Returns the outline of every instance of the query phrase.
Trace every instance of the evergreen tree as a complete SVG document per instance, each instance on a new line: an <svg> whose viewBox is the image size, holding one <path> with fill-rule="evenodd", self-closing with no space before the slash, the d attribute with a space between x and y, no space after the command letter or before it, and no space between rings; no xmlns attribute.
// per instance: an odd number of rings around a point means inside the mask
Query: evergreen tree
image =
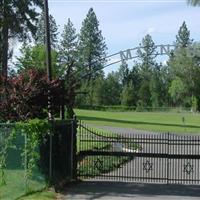
<svg viewBox="0 0 200 200"><path fill-rule="evenodd" d="M130 82L133 84L135 92L136 92L136 96L137 95L142 81L142 78L140 72L140 65L137 63L135 63L129 73L129 81L130 79L129 83Z"/></svg>
<svg viewBox="0 0 200 200"><path fill-rule="evenodd" d="M179 93L186 95L184 96L182 95L184 101L180 101L180 99L173 96L174 102L176 99L178 104L182 102L184 107L185 106L187 105L191 106L191 97L195 96L194 97L199 99L199 93L200 89L199 84L200 70L199 65L200 57L196 55L197 56L191 56L194 52L195 46L198 44L193 44L188 48L181 48L175 49L173 58L170 58L169 62L168 63L171 77L171 91L173 91L172 89L177 89L182 92ZM182 84L184 87L184 93L180 89L181 87L182 89ZM174 92L169 93L171 94L177 94Z"/></svg>
<svg viewBox="0 0 200 200"><path fill-rule="evenodd" d="M139 92L138 92L140 100L140 104L143 106L151 106L151 98L150 85L150 81L152 76L152 72L155 67L157 64L155 60L155 58L157 55L155 43L153 42L152 37L148 34L142 39L142 43L138 46L140 46L140 48L137 52L138 57L140 61L141 62L137 64L140 66L140 70L141 82Z"/></svg>
<svg viewBox="0 0 200 200"><path fill-rule="evenodd" d="M1 48L0 53L0 60L2 64L2 76L7 77L8 70L9 44L9 40L13 38L17 38L21 40L25 38L27 36L28 32L29 31L34 34L36 32L36 28L34 24L37 20L38 12L37 14L36 8L42 6L42 0L30 0L28 1L10 0L2 1L0 1L0 27L2 43L0 46Z"/></svg>
<svg viewBox="0 0 200 200"><path fill-rule="evenodd" d="M184 82L178 77L177 77L171 82L171 86L169 88L169 93L173 101L174 105L179 106L183 105L185 98L187 97L186 92L186 88Z"/></svg>
<svg viewBox="0 0 200 200"><path fill-rule="evenodd" d="M150 80L152 70L154 66L156 66L155 58L157 55L155 43L153 42L152 37L148 34L142 39L142 42L139 46L140 48L137 52L138 57L140 61L140 70L142 75L144 79L149 80Z"/></svg>
<svg viewBox="0 0 200 200"><path fill-rule="evenodd" d="M104 105L119 105L121 101L120 102L121 86L119 82L119 74L116 72L112 72L108 74L105 80L105 88L106 94L104 98Z"/></svg>
<svg viewBox="0 0 200 200"><path fill-rule="evenodd" d="M45 43L45 24L44 17L44 13L43 11L40 15L38 22L36 24L37 29L36 33L34 37L36 45L44 45ZM58 32L58 27L54 18L51 14L49 17L50 29L50 36L51 46L54 50L55 49L57 48L58 38L57 40Z"/></svg>
<svg viewBox="0 0 200 200"><path fill-rule="evenodd" d="M175 43L177 48L185 48L189 46L190 44L191 46L192 40L190 38L190 31L189 31L185 22L186 21L184 21L179 30L177 35L176 36L176 41Z"/></svg>
<svg viewBox="0 0 200 200"><path fill-rule="evenodd" d="M188 4L194 6L200 6L200 1L198 0L187 0Z"/></svg>
<svg viewBox="0 0 200 200"><path fill-rule="evenodd" d="M102 105L106 105L106 101L107 93L105 85L106 85L105 80L105 78L103 77L99 77L95 79L94 84L93 99L94 106L95 105L99 106Z"/></svg>
<svg viewBox="0 0 200 200"><path fill-rule="evenodd" d="M76 93L75 89L77 89L75 86L79 81L76 75L77 75L77 48L77 37L76 30L73 25L73 24L69 18L67 22L67 24L63 26L65 27L61 36L61 40L59 48L59 52L60 76L64 78L65 82L65 87L71 97L67 105L67 109L68 117L71 118L73 117L73 107L75 103L75 97Z"/></svg>
<svg viewBox="0 0 200 200"><path fill-rule="evenodd" d="M124 86L129 83L129 77L130 73L129 75L130 72L129 71L128 64L124 62L120 65L119 72L118 71L119 75L120 82L122 85L123 86Z"/></svg>
<svg viewBox="0 0 200 200"><path fill-rule="evenodd" d="M124 106L136 106L137 101L135 100L137 100L136 96L136 92L134 88L134 86L131 81L130 83L124 86L121 94L121 104Z"/></svg>
<svg viewBox="0 0 200 200"><path fill-rule="evenodd" d="M87 15L82 24L81 31L80 29L79 46L79 56L80 66L83 72L91 74L88 76L89 80L94 78L100 74L102 74L102 70L101 69L103 66L105 62L106 50L107 48L105 43L105 39L103 38L101 30L99 30L99 22L93 9L94 8L90 8Z"/></svg>
<svg viewBox="0 0 200 200"><path fill-rule="evenodd" d="M64 75L67 71L75 70L73 69L76 65L77 67L77 42L78 44L76 30L74 27L72 22L71 22L69 18L68 21L66 25L64 25L64 30L62 34L61 35L61 40L59 48L59 62L62 67L62 70L64 70ZM71 69L68 68L70 68L71 66Z"/></svg>
<svg viewBox="0 0 200 200"><path fill-rule="evenodd" d="M161 65L157 65L153 70L152 76L150 81L150 85L151 101L151 106L155 108L158 107L162 106L165 102L165 95L167 91L165 91L164 82L165 81L163 75L162 67Z"/></svg>

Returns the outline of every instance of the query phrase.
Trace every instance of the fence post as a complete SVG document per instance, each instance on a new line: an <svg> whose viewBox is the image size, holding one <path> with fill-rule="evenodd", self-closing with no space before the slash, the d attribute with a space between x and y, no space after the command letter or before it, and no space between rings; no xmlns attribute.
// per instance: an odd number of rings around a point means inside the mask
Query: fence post
<svg viewBox="0 0 200 200"><path fill-rule="evenodd" d="M167 184L169 184L169 156L168 158L169 152L169 131L167 134Z"/></svg>
<svg viewBox="0 0 200 200"><path fill-rule="evenodd" d="M71 160L72 158L71 167L71 178L72 180L76 180L77 178L77 159L76 155L77 151L77 120L76 115L74 115L72 120L72 124L71 139Z"/></svg>

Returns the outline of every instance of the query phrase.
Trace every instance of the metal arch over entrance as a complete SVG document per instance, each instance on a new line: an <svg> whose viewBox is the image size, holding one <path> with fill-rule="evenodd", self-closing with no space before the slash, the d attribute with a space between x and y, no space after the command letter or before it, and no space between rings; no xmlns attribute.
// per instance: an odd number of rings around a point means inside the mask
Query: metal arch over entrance
<svg viewBox="0 0 200 200"><path fill-rule="evenodd" d="M105 66L102 68L105 68L111 65L117 64L121 62L125 62L125 61L133 59L138 58L137 52L144 49L144 47L134 47L136 48L127 49L114 54L110 55L106 57L107 62ZM169 45L171 44L164 45L160 44L162 45L155 45L155 52L156 52L155 56L160 55L167 55L169 56L172 51L175 47L175 45Z"/></svg>
<svg viewBox="0 0 200 200"><path fill-rule="evenodd" d="M128 60L135 59L139 57L137 54L138 51L142 51L145 47L138 46L138 47L133 48L124 50L117 53L115 53L101 59L99 60L106 60L106 64L101 68L96 70L93 72L87 73L80 76L79 79L82 79L93 73L98 71L115 64L122 63ZM160 55L165 55L169 56L171 52L175 49L175 45L166 44L166 45L161 44L159 45L155 45L155 52L157 53L151 55L159 56ZM90 64L94 64L97 62L94 62ZM83 70L81 70L77 72L81 72Z"/></svg>

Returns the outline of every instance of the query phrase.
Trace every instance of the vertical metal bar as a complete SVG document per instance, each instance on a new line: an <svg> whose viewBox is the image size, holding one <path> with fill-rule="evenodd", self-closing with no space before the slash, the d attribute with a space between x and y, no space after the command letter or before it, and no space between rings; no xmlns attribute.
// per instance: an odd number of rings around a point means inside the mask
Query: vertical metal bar
<svg viewBox="0 0 200 200"><path fill-rule="evenodd" d="M138 157L134 157L133 160L133 169L134 167L133 174L133 179L134 181L138 181L138 179L136 179L137 175L137 165L136 165L138 162ZM138 143L137 134L134 133L133 138L134 136L133 141L134 143L135 141L136 147L140 149L139 145L141 144ZM137 148L136 150L138 150Z"/></svg>
<svg viewBox="0 0 200 200"><path fill-rule="evenodd" d="M156 170L155 165L157 160L158 162L158 158L155 157L151 160L153 160L152 164L153 163L152 169L152 173L151 173L154 179L155 177L156 179ZM153 148L153 152L151 152L155 154L156 153L155 150L156 146L158 142L156 139L156 134L154 134L153 138L154 136L153 142L154 140ZM152 178L152 182L155 182L155 178L154 181Z"/></svg>
<svg viewBox="0 0 200 200"><path fill-rule="evenodd" d="M167 158L167 184L169 184L169 160L168 156L167 156L166 160ZM169 150L169 131L167 134L167 155L170 153Z"/></svg>
<svg viewBox="0 0 200 200"><path fill-rule="evenodd" d="M84 133L86 136L86 148L88 151L89 147L89 140L88 142L89 138L89 131L88 133L89 128L88 125L85 125L86 129L84 129ZM85 157L87 158L86 167L87 165L87 174L89 174L89 165L91 159L91 163L95 163L93 162L94 160L94 156L89 156Z"/></svg>
<svg viewBox="0 0 200 200"><path fill-rule="evenodd" d="M197 162L197 170L196 170L198 174L198 182L196 183L200 184L200 159L198 159ZM200 152L200 137L198 134L198 140L197 147L198 151L196 152Z"/></svg>
<svg viewBox="0 0 200 200"><path fill-rule="evenodd" d="M195 155L195 153L193 148L196 148L196 146L197 145L193 144L193 136L190 135L190 155ZM192 177L190 178L192 179L190 182L191 185L191 181L193 185L194 181L194 174L192 171ZM192 160L193 170L195 170L195 167L194 167L196 163L196 160Z"/></svg>
<svg viewBox="0 0 200 200"><path fill-rule="evenodd" d="M141 174L143 169L142 162L142 157L137 157L137 171L136 169L137 174L138 178L139 176L138 181L141 182L141 180L142 174ZM143 145L143 147L145 150L146 152L145 145L141 139L139 138L144 134L140 134L140 136L137 132L137 135L138 143Z"/></svg>
<svg viewBox="0 0 200 200"><path fill-rule="evenodd" d="M74 176L73 172L74 166L74 117L71 121L71 180L73 180Z"/></svg>

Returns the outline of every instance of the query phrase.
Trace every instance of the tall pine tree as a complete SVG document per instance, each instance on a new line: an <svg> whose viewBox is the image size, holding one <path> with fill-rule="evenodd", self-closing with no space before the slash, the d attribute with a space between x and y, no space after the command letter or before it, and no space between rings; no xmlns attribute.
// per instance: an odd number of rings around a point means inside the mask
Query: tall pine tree
<svg viewBox="0 0 200 200"><path fill-rule="evenodd" d="M73 70L74 67L77 66L77 54L78 36L76 33L76 29L75 29L73 24L69 18L67 22L67 23L64 27L63 33L61 35L61 40L59 48L59 61L61 66L64 71L69 70ZM70 67L71 65L71 69L69 69Z"/></svg>
<svg viewBox="0 0 200 200"><path fill-rule="evenodd" d="M69 18L67 22L67 24L63 26L65 27L61 36L61 40L59 48L59 53L60 73L64 80L65 78L65 87L69 97L67 104L67 114L68 118L72 118L74 113L73 111L73 107L75 102L76 90L77 90L78 80L76 76L78 59L77 58L77 37L76 30L73 25L73 24Z"/></svg>
<svg viewBox="0 0 200 200"><path fill-rule="evenodd" d="M35 43L38 45L44 45L45 43L45 26L44 17L44 13L43 11L40 15L39 19L36 25L37 29L35 36L34 35ZM58 27L54 18L51 14L49 18L50 28L50 36L51 46L54 50L55 49L57 48L58 38L57 39L58 33Z"/></svg>
<svg viewBox="0 0 200 200"><path fill-rule="evenodd" d="M190 31L189 31L185 22L186 21L184 21L179 30L177 35L176 36L176 41L175 43L177 48L185 48L192 44L192 40L190 38Z"/></svg>
<svg viewBox="0 0 200 200"><path fill-rule="evenodd" d="M79 50L80 66L85 72L90 74L88 79L94 79L98 74L102 74L102 70L101 69L105 63L106 51L107 48L105 43L105 39L103 38L101 30L99 30L99 22L93 9L94 8L90 8L87 15L82 24L82 27L80 31L79 44Z"/></svg>
<svg viewBox="0 0 200 200"><path fill-rule="evenodd" d="M37 20L38 12L37 14L36 8L42 6L43 2L42 0L30 0L26 1L12 0L3 0L5 1L0 1L0 27L1 42L0 49L1 47L0 54L0 59L2 67L2 75L7 78L8 69L9 47L9 40L13 38L17 38L21 40L27 35L28 31L29 31L34 34L36 31L35 23Z"/></svg>
<svg viewBox="0 0 200 200"><path fill-rule="evenodd" d="M143 106L151 106L151 98L150 85L150 81L152 76L152 72L154 68L157 64L155 60L156 56L157 56L156 47L154 42L149 34L148 34L142 39L142 43L138 46L140 46L140 48L137 52L138 57L141 63L137 64L140 66L140 69L141 83L139 91L140 104Z"/></svg>

